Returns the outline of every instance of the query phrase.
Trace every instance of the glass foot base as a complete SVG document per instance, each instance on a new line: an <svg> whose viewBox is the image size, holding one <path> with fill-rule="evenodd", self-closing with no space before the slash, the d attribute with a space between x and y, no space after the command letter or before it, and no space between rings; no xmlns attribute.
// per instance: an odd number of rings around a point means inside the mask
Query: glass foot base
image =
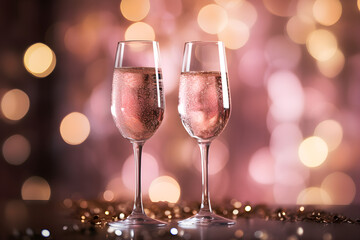
<svg viewBox="0 0 360 240"><path fill-rule="evenodd" d="M152 226L155 227L165 226L167 224L166 223L149 217L144 214L133 214L133 213L126 218L126 219L114 222L107 223L110 227L119 229L120 228L139 227L147 226L152 227Z"/></svg>
<svg viewBox="0 0 360 240"><path fill-rule="evenodd" d="M213 213L209 212L210 213L199 213L191 217L184 220L178 222L179 226L202 226L221 225L232 225L236 223L236 221L219 216Z"/></svg>

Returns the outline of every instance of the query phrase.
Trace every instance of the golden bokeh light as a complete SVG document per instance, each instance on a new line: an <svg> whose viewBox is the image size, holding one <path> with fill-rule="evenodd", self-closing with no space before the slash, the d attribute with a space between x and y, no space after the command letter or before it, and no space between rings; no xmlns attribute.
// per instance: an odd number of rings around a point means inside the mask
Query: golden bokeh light
<svg viewBox="0 0 360 240"><path fill-rule="evenodd" d="M287 23L286 27L286 31L291 40L296 43L301 44L305 44L307 39L308 35L316 29L315 22L311 19L306 17L292 16Z"/></svg>
<svg viewBox="0 0 360 240"><path fill-rule="evenodd" d="M242 0L219 0L215 1L221 6L224 7L227 13L229 19L235 19L241 21L247 25L250 28L254 25L258 17L258 15L257 11L255 7L251 2Z"/></svg>
<svg viewBox="0 0 360 240"><path fill-rule="evenodd" d="M143 19L148 15L150 8L150 1L148 0L122 0L120 4L120 9L123 16L127 19L131 21L139 21Z"/></svg>
<svg viewBox="0 0 360 240"><path fill-rule="evenodd" d="M338 48L334 55L330 58L324 61L317 61L317 66L320 72L325 76L331 78L335 77L343 70L345 63L345 57L341 50L339 49Z"/></svg>
<svg viewBox="0 0 360 240"><path fill-rule="evenodd" d="M161 176L152 181L149 188L149 196L151 201L153 202L166 201L171 203L175 203L179 200L181 191L178 182L173 178L169 176Z"/></svg>
<svg viewBox="0 0 360 240"><path fill-rule="evenodd" d="M313 10L314 2L317 0L300 0L302 1L298 1L296 8L296 15L300 17L301 18L308 18L312 19L314 18L313 14Z"/></svg>
<svg viewBox="0 0 360 240"><path fill-rule="evenodd" d="M299 157L301 161L305 166L310 167L317 167L321 165L326 159L328 154L328 147L325 141L321 138L316 136L312 136L302 141L302 142L299 147L298 152Z"/></svg>
<svg viewBox="0 0 360 240"><path fill-rule="evenodd" d="M360 0L357 0L357 5L360 12Z"/></svg>
<svg viewBox="0 0 360 240"><path fill-rule="evenodd" d="M269 12L277 16L285 17L294 15L294 14L296 10L296 4L295 6L296 1L290 0L263 0L264 5Z"/></svg>
<svg viewBox="0 0 360 240"><path fill-rule="evenodd" d="M42 43L36 43L32 45L26 50L26 51L24 55L24 59L23 59L26 70L33 75L40 78L43 78L47 76L54 70L56 63L56 57L54 51L46 45Z"/></svg>
<svg viewBox="0 0 360 240"><path fill-rule="evenodd" d="M31 151L31 147L29 142L24 136L20 135L17 134L12 136L5 140L2 147L2 151L4 158L9 164L16 165L20 165L26 161L27 160L29 156Z"/></svg>
<svg viewBox="0 0 360 240"><path fill-rule="evenodd" d="M105 201L110 201L114 200L115 196L114 192L110 191L112 190L107 190L103 193L103 197Z"/></svg>
<svg viewBox="0 0 360 240"><path fill-rule="evenodd" d="M356 186L352 178L346 174L341 172L335 172L330 174L322 181L321 188L326 191L329 195L332 201L332 204L337 205L346 205L351 204L355 197L356 193Z"/></svg>
<svg viewBox="0 0 360 240"><path fill-rule="evenodd" d="M48 200L50 199L51 191L50 186L47 181L43 178L38 176L33 176L29 178L23 183L21 190L21 195L23 200Z"/></svg>
<svg viewBox="0 0 360 240"><path fill-rule="evenodd" d="M125 40L155 40L155 34L154 30L149 24L142 22L138 22L134 23L128 27L125 33Z"/></svg>
<svg viewBox="0 0 360 240"><path fill-rule="evenodd" d="M238 20L230 20L223 31L221 31L218 35L219 40L224 42L226 48L233 49L238 49L245 45L249 39L250 35L249 27L244 23Z"/></svg>
<svg viewBox="0 0 360 240"><path fill-rule="evenodd" d="M62 137L65 142L71 145L76 145L80 144L86 140L90 132L90 124L88 119L84 114L77 112L73 112L64 117L60 125L60 133Z"/></svg>
<svg viewBox="0 0 360 240"><path fill-rule="evenodd" d="M343 129L341 125L337 121L333 120L327 120L320 122L316 127L314 131L314 135L319 137L324 140L327 144L329 151L332 151L336 149L340 144L342 140L343 136Z"/></svg>
<svg viewBox="0 0 360 240"><path fill-rule="evenodd" d="M333 151L329 157L329 164L331 169L334 170L341 171L345 171L353 169L358 153L357 151L354 151L354 145L350 143L347 141L342 141L342 142L336 150L337 151Z"/></svg>
<svg viewBox="0 0 360 240"><path fill-rule="evenodd" d="M338 0L316 0L313 6L313 15L316 21L321 24L327 26L329 26L335 24L340 18L342 14L342 6L340 1Z"/></svg>
<svg viewBox="0 0 360 240"><path fill-rule="evenodd" d="M334 34L331 32L327 30L321 29L320 29L313 31L308 37L306 42L306 46L311 56L320 61L325 61L333 57L337 50L338 46L337 40Z"/></svg>
<svg viewBox="0 0 360 240"><path fill-rule="evenodd" d="M10 120L14 120L14 121L22 119L25 116L28 111L30 106L30 102L29 98L27 94L21 90L17 89L14 89L10 90L4 94L1 100L1 110L4 117Z"/></svg>
<svg viewBox="0 0 360 240"><path fill-rule="evenodd" d="M332 204L331 198L327 192L321 188L317 187L309 187L300 192L297 199L297 204L306 205L323 205L321 204L327 205Z"/></svg>
<svg viewBox="0 0 360 240"><path fill-rule="evenodd" d="M214 4L210 4L205 6L199 11L197 19L198 24L203 31L210 34L216 34L222 31L226 26L228 22L228 17L227 13L224 8L218 5Z"/></svg>

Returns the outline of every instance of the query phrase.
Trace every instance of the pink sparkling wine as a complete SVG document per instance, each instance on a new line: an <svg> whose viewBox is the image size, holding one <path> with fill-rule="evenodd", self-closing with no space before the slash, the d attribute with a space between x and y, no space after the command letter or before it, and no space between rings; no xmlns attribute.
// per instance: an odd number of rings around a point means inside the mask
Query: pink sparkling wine
<svg viewBox="0 0 360 240"><path fill-rule="evenodd" d="M143 141L151 137L158 128L162 121L164 112L164 102L162 80L162 75L160 70L156 71L155 68L115 68L113 76L112 99L111 111L116 125L123 137L133 141Z"/></svg>
<svg viewBox="0 0 360 240"><path fill-rule="evenodd" d="M227 97L228 95L229 88L223 89L222 81L227 81L227 79L222 79L220 72L187 72L181 74L180 78L179 101L178 109L183 125L191 137L201 140L209 140L219 135L225 127L230 115L230 98L224 99L223 91L227 91Z"/></svg>

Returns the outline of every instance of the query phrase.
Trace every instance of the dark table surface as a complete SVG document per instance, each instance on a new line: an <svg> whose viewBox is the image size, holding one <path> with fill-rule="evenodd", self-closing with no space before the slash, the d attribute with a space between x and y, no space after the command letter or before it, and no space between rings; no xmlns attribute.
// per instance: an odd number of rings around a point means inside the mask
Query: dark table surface
<svg viewBox="0 0 360 240"><path fill-rule="evenodd" d="M360 207L356 206L346 206L342 207L330 206L326 207L324 211L329 212L337 212L350 219L355 220L351 222L343 221L335 223L324 223L313 221L291 221L286 220L282 221L260 217L254 215L242 216L237 217L237 223L230 227L224 226L220 226L189 228L183 228L177 225L177 219L168 220L168 225L164 227L152 228L138 228L115 230L110 228L106 225L106 221L95 221L98 219L105 219L104 216L111 220L111 213L107 216L102 212L97 215L92 213L85 216L86 208L77 206L65 207L62 203L46 202L24 201L7 201L0 204L1 217L2 221L0 229L0 239L91 239L115 239L119 240L124 239L223 239L284 239L288 240L305 239L318 239L323 240L346 239L360 239L360 225L359 221L360 211ZM118 213L114 210L113 216ZM295 209L299 206L293 206Z"/></svg>

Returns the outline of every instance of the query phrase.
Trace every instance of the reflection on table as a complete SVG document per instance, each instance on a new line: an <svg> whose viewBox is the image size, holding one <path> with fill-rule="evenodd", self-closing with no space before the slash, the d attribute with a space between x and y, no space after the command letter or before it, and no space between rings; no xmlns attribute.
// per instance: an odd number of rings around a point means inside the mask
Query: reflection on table
<svg viewBox="0 0 360 240"><path fill-rule="evenodd" d="M351 206L341 207L332 206L319 208L311 206L286 206L286 208L277 206L272 207L265 205L240 204L236 202L235 206L229 202L225 202L221 205L214 206L214 210L220 215L236 219L237 223L232 226L188 227L180 227L176 222L191 215L198 209L198 203L188 203L170 204L166 203L152 204L146 204L146 211L148 215L169 223L166 227L144 227L117 229L108 227L107 222L125 218L131 209L131 202L114 203L89 201L73 201L68 199L61 203L48 202L20 201L15 200L1 203L0 207L4 223L0 227L2 239L108 239L202 239L285 239L289 240L304 239L321 239L325 240L340 239L358 239L360 232L359 206Z"/></svg>

